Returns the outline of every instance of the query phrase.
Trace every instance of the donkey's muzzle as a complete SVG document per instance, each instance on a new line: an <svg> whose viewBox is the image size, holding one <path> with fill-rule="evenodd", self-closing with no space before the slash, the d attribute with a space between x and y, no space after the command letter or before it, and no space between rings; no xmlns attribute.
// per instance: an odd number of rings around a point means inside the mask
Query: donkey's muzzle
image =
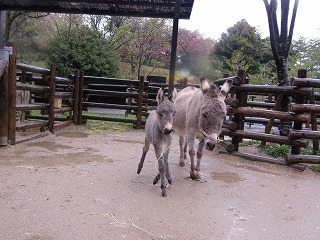
<svg viewBox="0 0 320 240"><path fill-rule="evenodd" d="M216 144L210 141L209 140L206 144L206 149L210 151L211 151L215 148Z"/></svg>
<svg viewBox="0 0 320 240"><path fill-rule="evenodd" d="M164 134L168 135L169 134L173 131L173 129L165 128L164 130Z"/></svg>

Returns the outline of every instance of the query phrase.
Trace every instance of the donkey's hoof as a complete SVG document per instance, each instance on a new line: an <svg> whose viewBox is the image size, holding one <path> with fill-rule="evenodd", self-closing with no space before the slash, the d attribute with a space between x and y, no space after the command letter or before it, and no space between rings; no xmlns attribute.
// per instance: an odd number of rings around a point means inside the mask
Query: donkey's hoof
<svg viewBox="0 0 320 240"><path fill-rule="evenodd" d="M142 169L139 167L138 166L137 173L137 174L141 174L140 173Z"/></svg>
<svg viewBox="0 0 320 240"><path fill-rule="evenodd" d="M171 177L167 177L168 182L171 186L173 182Z"/></svg>
<svg viewBox="0 0 320 240"><path fill-rule="evenodd" d="M200 175L198 171L194 170L192 171L190 171L190 176L192 180L196 180L200 179Z"/></svg>
<svg viewBox="0 0 320 240"><path fill-rule="evenodd" d="M157 184L160 178L160 175L159 174L154 178L153 183L154 185Z"/></svg>
<svg viewBox="0 0 320 240"><path fill-rule="evenodd" d="M162 195L163 197L167 197L166 186L161 186L162 191Z"/></svg>

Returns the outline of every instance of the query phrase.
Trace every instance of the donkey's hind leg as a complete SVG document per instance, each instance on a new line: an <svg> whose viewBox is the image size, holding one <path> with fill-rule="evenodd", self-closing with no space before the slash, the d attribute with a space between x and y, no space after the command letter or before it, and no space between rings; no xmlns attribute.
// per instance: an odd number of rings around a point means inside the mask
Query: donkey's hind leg
<svg viewBox="0 0 320 240"><path fill-rule="evenodd" d="M186 152L186 141L185 137L181 136L179 136L179 140L180 152L180 159L179 164L182 168L183 167L185 166Z"/></svg>
<svg viewBox="0 0 320 240"><path fill-rule="evenodd" d="M169 148L164 155L164 163L166 167L166 173L165 175L167 179L169 184L172 185L172 180L170 171L169 167L168 158L169 152Z"/></svg>
<svg viewBox="0 0 320 240"><path fill-rule="evenodd" d="M141 159L138 166L137 173L140 174L141 170L142 170L145 158L150 146L150 142L148 138L146 136L145 139L145 144L143 148L143 151Z"/></svg>

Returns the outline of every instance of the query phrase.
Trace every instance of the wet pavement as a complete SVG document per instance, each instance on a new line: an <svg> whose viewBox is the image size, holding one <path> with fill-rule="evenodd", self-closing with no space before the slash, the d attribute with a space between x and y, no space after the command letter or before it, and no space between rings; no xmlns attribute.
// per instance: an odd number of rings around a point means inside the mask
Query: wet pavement
<svg viewBox="0 0 320 240"><path fill-rule="evenodd" d="M143 130L134 130L124 133L105 132L101 134L87 133L84 129L71 126L53 135L11 146L0 148L0 239L46 240L75 239L182 239L308 239L315 240L320 239L320 194L319 190L320 175L309 170L299 172L291 168L266 163L252 162L230 155L220 154L216 151L204 153L202 164L202 177L200 181L193 181L188 178L189 166L183 168L179 167L178 137L174 136L174 141L170 154L170 166L174 184L168 187L168 197L162 198L159 183L155 186L151 183L157 172L157 166L153 148L148 152L145 164L140 175L135 173L141 156L144 138Z"/></svg>

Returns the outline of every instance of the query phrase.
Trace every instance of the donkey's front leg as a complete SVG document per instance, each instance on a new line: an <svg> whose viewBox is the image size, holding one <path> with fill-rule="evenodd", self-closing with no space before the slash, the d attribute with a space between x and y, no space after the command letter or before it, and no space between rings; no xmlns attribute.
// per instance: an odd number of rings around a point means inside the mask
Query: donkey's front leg
<svg viewBox="0 0 320 240"><path fill-rule="evenodd" d="M164 161L166 169L166 173L165 175L167 179L169 184L172 185L172 180L170 171L169 166L168 160L169 152L169 148L164 155Z"/></svg>
<svg viewBox="0 0 320 240"><path fill-rule="evenodd" d="M197 172L196 169L194 161L195 154L194 145L194 140L193 136L188 136L187 140L188 142L189 152L191 165L190 168L191 168L190 172L190 176L192 180L198 179L199 177Z"/></svg>
<svg viewBox="0 0 320 240"><path fill-rule="evenodd" d="M203 151L205 144L205 140L203 139L204 140L200 140L197 152L197 161L196 170L198 178L200 178L200 164L203 153Z"/></svg>
<svg viewBox="0 0 320 240"><path fill-rule="evenodd" d="M143 167L143 165L145 158L150 146L150 142L148 138L146 136L145 138L145 144L143 148L143 151L141 159L138 166L137 172L139 175Z"/></svg>
<svg viewBox="0 0 320 240"><path fill-rule="evenodd" d="M165 197L167 196L165 180L166 166L164 162L164 156L162 156L163 152L161 151L163 150L156 147L155 146L155 150L156 156L158 160L158 166L159 172L155 178L153 182L153 184L155 184L159 181L159 175L160 177L161 182L162 196Z"/></svg>

